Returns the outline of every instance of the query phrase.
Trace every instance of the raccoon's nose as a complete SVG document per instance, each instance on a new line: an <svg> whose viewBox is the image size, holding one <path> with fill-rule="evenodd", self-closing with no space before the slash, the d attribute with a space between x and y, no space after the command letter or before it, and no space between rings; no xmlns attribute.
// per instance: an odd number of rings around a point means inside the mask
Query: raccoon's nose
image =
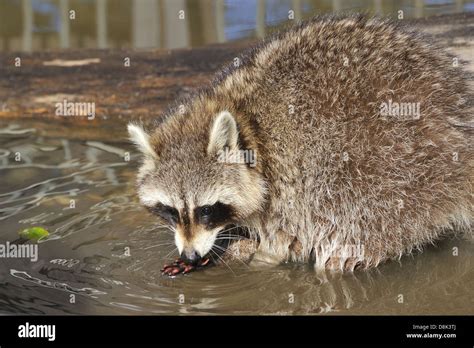
<svg viewBox="0 0 474 348"><path fill-rule="evenodd" d="M181 258L190 263L194 264L200 261L201 257L195 250L187 251L186 250L181 253Z"/></svg>

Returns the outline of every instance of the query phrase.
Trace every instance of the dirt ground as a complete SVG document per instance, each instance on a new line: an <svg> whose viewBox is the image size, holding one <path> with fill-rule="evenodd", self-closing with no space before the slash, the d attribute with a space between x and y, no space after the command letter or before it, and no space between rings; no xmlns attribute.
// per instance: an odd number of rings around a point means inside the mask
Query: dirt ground
<svg viewBox="0 0 474 348"><path fill-rule="evenodd" d="M28 53L0 53L0 126L4 126L13 123L36 128L41 136L65 136L72 138L92 140L99 139L110 141L126 139L125 124L132 119L147 122L161 114L172 101L191 92L195 88L207 83L215 72L223 65L227 64L253 42L246 41L214 45L201 48L172 50L75 50ZM471 83L474 79L474 14L445 15L410 21L419 29L432 35L446 46L448 50L460 58L460 63L469 71ZM65 100L71 101L95 102L97 116L92 120L75 116L67 117L55 115L55 103ZM14 66L16 57L21 58L21 67ZM128 58L131 66L125 66Z"/></svg>

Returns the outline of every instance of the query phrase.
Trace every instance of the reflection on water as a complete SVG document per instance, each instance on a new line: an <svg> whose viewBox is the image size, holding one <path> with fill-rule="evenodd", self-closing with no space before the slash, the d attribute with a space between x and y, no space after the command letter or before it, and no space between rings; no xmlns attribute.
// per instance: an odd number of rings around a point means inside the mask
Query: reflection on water
<svg viewBox="0 0 474 348"><path fill-rule="evenodd" d="M39 260L5 258L0 260L0 313L60 314L65 313L100 314L279 314L468 314L474 311L472 296L474 289L474 243L455 239L447 240L427 249L424 253L402 258L400 262L390 262L372 271L349 274L328 274L324 278L315 274L309 265L288 264L269 268L250 268L241 264L211 268L174 279L162 277L159 270L163 263L176 256L172 235L138 205L134 192L134 177L138 158L126 143L83 142L39 137L32 129L9 126L0 129L0 244L17 240L19 230L29 226L42 226L50 231L50 236L39 242ZM19 152L22 160L14 160ZM126 161L129 150L132 160Z"/></svg>
<svg viewBox="0 0 474 348"><path fill-rule="evenodd" d="M317 14L333 12L364 12L398 17L398 11L403 11L404 18L417 18L443 13L457 13L467 11L474 11L474 0L417 0L409 1L387 0L364 0L354 1L332 0L127 0L1 0L0 4L0 51L24 51L66 48L169 48L190 47L250 37L262 37L287 21L304 19Z"/></svg>

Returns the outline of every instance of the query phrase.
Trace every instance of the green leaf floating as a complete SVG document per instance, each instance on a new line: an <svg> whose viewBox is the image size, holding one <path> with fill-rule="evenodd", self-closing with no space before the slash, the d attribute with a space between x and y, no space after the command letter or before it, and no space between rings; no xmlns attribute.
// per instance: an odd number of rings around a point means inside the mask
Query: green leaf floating
<svg viewBox="0 0 474 348"><path fill-rule="evenodd" d="M49 232L45 229L41 227L30 227L32 228L27 228L19 232L20 237L25 239L38 241L40 239L45 237L49 235Z"/></svg>

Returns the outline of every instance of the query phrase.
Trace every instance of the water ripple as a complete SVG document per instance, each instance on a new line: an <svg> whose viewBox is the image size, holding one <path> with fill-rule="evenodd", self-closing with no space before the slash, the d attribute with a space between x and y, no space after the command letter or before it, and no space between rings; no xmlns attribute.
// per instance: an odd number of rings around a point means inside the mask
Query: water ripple
<svg viewBox="0 0 474 348"><path fill-rule="evenodd" d="M82 288L77 288L70 285L66 283L54 281L43 280L36 277L30 276L27 272L10 269L10 275L17 278L21 279L25 281L31 282L44 287L52 288L73 293L83 295L94 297L107 294L106 292L101 291L91 288L86 287Z"/></svg>

